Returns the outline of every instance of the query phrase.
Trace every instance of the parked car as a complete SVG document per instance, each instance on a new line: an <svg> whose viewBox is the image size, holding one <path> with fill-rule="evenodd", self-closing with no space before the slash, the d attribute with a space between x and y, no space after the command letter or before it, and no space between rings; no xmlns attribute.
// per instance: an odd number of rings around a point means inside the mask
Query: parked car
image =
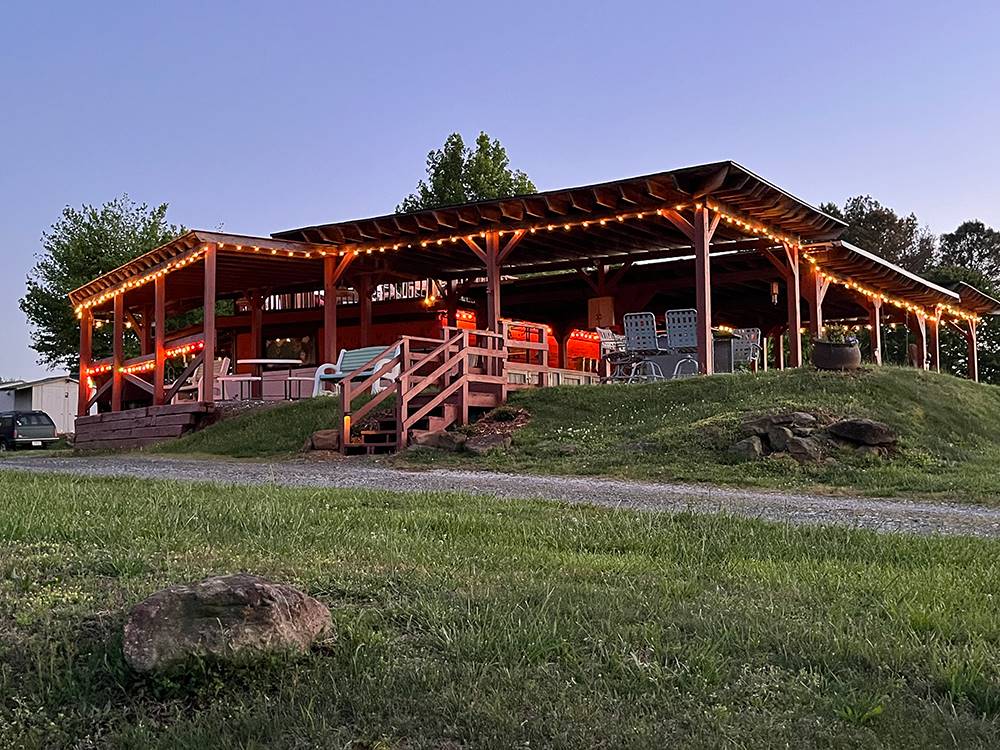
<svg viewBox="0 0 1000 750"><path fill-rule="evenodd" d="M0 412L0 451L13 450L19 448L44 448L48 445L57 441L56 427L53 421L44 411L11 411L9 412Z"/></svg>

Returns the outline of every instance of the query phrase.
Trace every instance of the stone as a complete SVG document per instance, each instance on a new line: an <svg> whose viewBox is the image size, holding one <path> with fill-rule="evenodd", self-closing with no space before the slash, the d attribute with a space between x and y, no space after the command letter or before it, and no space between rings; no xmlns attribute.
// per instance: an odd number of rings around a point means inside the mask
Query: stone
<svg viewBox="0 0 1000 750"><path fill-rule="evenodd" d="M272 582L257 576L242 573L208 578L198 582L171 586L155 593L135 606L130 613L124 629L123 651L127 663L137 672L151 672L181 664L193 657L231 658L238 655L257 655L267 653L305 653L318 637L332 628L331 612L324 604L291 586Z"/></svg>
<svg viewBox="0 0 1000 750"><path fill-rule="evenodd" d="M765 454L763 442L759 436L755 435L751 436L739 441L730 447L730 453L742 460L747 461L758 460L762 458Z"/></svg>
<svg viewBox="0 0 1000 750"><path fill-rule="evenodd" d="M310 442L311 450L324 451L336 451L340 449L340 431L333 429L325 429L314 432L311 437Z"/></svg>
<svg viewBox="0 0 1000 750"><path fill-rule="evenodd" d="M788 439L786 446L787 453L794 459L800 463L820 461L823 457L823 453L819 444L813 438L794 436Z"/></svg>
<svg viewBox="0 0 1000 750"><path fill-rule="evenodd" d="M860 445L855 448L857 454L868 457L881 458L886 455L886 448L880 446L866 445Z"/></svg>
<svg viewBox="0 0 1000 750"><path fill-rule="evenodd" d="M792 431L786 427L778 425L771 425L767 431L767 438L770 446L773 451L781 452L786 450L787 441L793 437Z"/></svg>
<svg viewBox="0 0 1000 750"><path fill-rule="evenodd" d="M897 442L897 437L892 428L883 423L867 419L845 419L833 423L826 428L828 433L841 439L857 444L873 446L891 446Z"/></svg>
<svg viewBox="0 0 1000 750"><path fill-rule="evenodd" d="M797 411L789 414L786 416L790 419L789 423L797 427L807 427L816 424L817 418L811 414Z"/></svg>
<svg viewBox="0 0 1000 750"><path fill-rule="evenodd" d="M412 441L414 445L431 448L444 451L456 452L461 451L467 442L467 437L461 433L444 430L436 430L438 431L417 432L413 434Z"/></svg>
<svg viewBox="0 0 1000 750"><path fill-rule="evenodd" d="M793 426L791 429L793 435L801 437L808 437L814 434L816 428L810 427Z"/></svg>
<svg viewBox="0 0 1000 750"><path fill-rule="evenodd" d="M808 427L816 424L817 419L814 415L803 412L790 412L779 414L762 416L744 423L742 427L744 434L763 436L768 435L768 430L776 426L795 427Z"/></svg>
<svg viewBox="0 0 1000 750"><path fill-rule="evenodd" d="M494 451L508 449L513 441L509 435L497 434L486 434L469 438L465 443L465 450L475 455L483 455Z"/></svg>

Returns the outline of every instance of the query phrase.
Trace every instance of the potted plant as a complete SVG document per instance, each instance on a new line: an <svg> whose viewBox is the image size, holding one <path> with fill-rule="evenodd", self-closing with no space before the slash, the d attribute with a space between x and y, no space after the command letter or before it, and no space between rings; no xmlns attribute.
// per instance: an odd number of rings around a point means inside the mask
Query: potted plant
<svg viewBox="0 0 1000 750"><path fill-rule="evenodd" d="M855 370L861 365L861 353L857 338L851 335L847 327L840 325L831 325L824 328L823 336L813 341L812 361L815 368L823 370Z"/></svg>

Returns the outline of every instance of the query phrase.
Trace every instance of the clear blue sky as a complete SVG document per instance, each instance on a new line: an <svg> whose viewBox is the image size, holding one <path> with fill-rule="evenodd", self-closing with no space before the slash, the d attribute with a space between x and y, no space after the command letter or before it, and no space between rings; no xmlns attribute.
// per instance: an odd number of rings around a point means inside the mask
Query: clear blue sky
<svg viewBox="0 0 1000 750"><path fill-rule="evenodd" d="M389 212L422 176L425 154L456 129L470 139L482 128L503 141L513 160L543 189L591 182L726 158L734 159L815 204L865 192L943 232L973 216L1000 227L1000 2L724 2L703 3L513 2L502 3L344 2L6 3L0 49L0 316L0 375L25 377L40 373L17 302L43 232L66 204L101 203L124 192L141 201L170 203L170 220L187 226L260 235L300 225Z"/></svg>

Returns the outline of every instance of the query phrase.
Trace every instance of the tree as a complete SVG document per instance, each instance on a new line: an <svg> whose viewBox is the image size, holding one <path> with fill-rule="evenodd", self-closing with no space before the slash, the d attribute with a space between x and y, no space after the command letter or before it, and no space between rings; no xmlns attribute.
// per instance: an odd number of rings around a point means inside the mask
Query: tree
<svg viewBox="0 0 1000 750"><path fill-rule="evenodd" d="M821 205L822 210L849 223L842 239L916 273L922 272L933 265L937 251L937 240L927 227L921 227L914 213L902 217L870 196L866 195L849 198L842 211L836 204L828 203Z"/></svg>
<svg viewBox="0 0 1000 750"><path fill-rule="evenodd" d="M39 355L39 364L76 371L79 363L79 324L68 299L68 293L89 281L179 236L183 229L166 222L167 203L151 208L145 204L137 205L126 194L97 208L85 204L79 209L67 206L59 218L41 238L43 250L26 280L27 291L19 304L35 334L32 347ZM110 356L111 350L110 327L94 331L93 348L95 358Z"/></svg>
<svg viewBox="0 0 1000 750"><path fill-rule="evenodd" d="M477 138L474 150L467 147L461 135L456 132L448 136L442 148L429 152L426 163L427 179L419 181L415 192L406 197L397 207L397 212L406 212L480 200L492 199L537 192L535 186L523 171L511 170L509 156L499 140L493 140L483 131Z"/></svg>
<svg viewBox="0 0 1000 750"><path fill-rule="evenodd" d="M1000 281L1000 232L986 225L981 220L965 221L953 232L940 235L940 262L942 266L959 268L979 274L988 281L988 285L996 286ZM974 285L979 286L976 282L963 279Z"/></svg>

